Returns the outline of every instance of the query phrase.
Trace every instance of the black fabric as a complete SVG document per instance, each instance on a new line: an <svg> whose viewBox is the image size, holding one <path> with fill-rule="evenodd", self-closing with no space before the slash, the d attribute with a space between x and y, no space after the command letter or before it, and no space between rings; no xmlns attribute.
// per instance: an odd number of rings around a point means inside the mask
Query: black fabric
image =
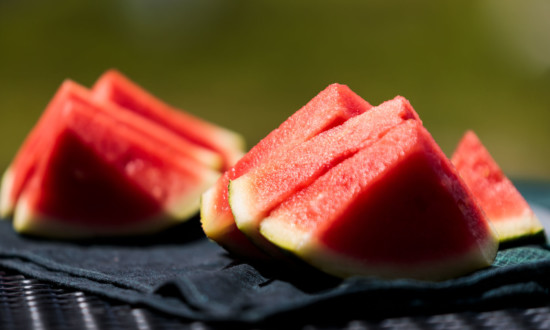
<svg viewBox="0 0 550 330"><path fill-rule="evenodd" d="M544 244L511 248L500 251L492 267L456 279L435 283L406 280L383 280L372 278L352 278L340 280L306 268L289 268L281 265L251 264L233 258L215 244L205 239L197 218L187 223L156 236L127 239L107 239L82 242L53 241L21 236L14 232L9 221L0 221L0 267L16 270L26 275L67 287L133 304L146 306L170 314L195 320L223 322L273 322L291 317L301 321L341 318L376 318L407 313L427 313L524 305L550 301L550 247ZM550 185L524 184L519 186L545 225L550 222Z"/></svg>

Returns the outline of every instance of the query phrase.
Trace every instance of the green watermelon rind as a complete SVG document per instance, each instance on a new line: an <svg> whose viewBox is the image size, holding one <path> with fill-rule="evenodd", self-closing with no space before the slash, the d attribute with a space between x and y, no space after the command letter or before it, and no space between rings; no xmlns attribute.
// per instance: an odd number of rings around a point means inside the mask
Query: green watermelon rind
<svg viewBox="0 0 550 330"><path fill-rule="evenodd" d="M430 152L439 151L435 160L436 167L430 170L437 172L440 181L434 185L452 193L456 203L462 201L459 207L470 230L471 240L467 240L456 249L443 255L437 254L430 255L425 253L415 260L394 258L389 255L384 259L355 256L343 250L339 252L339 243L333 247L323 241L331 227L311 225L307 224L308 211L314 214L323 214L334 209L317 208L307 202L314 200L324 205L331 205L329 197L334 190L337 194L338 188L355 191L360 188L346 184L354 181L364 182L351 173L345 174L349 181L342 180L342 187L333 187L341 183L340 179L344 174L338 171L328 172L334 174L334 181L328 173L326 182L320 179L314 183L316 189L309 190L288 201L288 208L277 209L261 221L259 228L260 234L273 244L297 256L313 266L325 272L338 277L363 276L372 276L386 278L410 278L419 280L436 281L457 277L491 265L498 250L498 234L473 202L473 198L468 196L466 187L462 185L449 162L445 163L445 157L434 142L428 132L424 129L420 131L418 123L409 123L409 129L416 127L415 134L420 134L417 138L423 140L407 147L424 155L429 152L429 157L435 156ZM377 149L373 147L373 154L369 153L369 149L353 162L347 163L353 165L353 169L358 169L366 157L384 152L385 148ZM293 203L305 199L306 206L297 214ZM364 172L377 177L384 173L384 166L376 165L380 172ZM356 249L360 241L354 241L348 245ZM344 198L356 198L357 193L351 193ZM396 143L391 135L386 142ZM363 218L358 217L351 219L359 223ZM376 247L371 246L371 253L376 254ZM430 227L421 227L421 230L430 230ZM334 207L347 207L345 203ZM399 155L407 151L399 149ZM327 199L318 199L319 196L325 196ZM419 142L421 147L426 149L417 149ZM330 220L337 223L337 217ZM408 246L399 246L404 250ZM408 141L415 141L410 136ZM387 145L382 142L379 146ZM415 231L408 234L415 235ZM398 160L388 159L393 162ZM452 232L446 232L448 236Z"/></svg>
<svg viewBox="0 0 550 330"><path fill-rule="evenodd" d="M471 246L471 251L462 253L458 256L453 256L437 261L414 263L407 266L401 266L389 263L385 265L377 264L367 265L361 264L346 256L335 252L316 240L310 233L303 231L298 231L295 227L287 228L288 221L267 217L262 222L260 226L260 233L270 242L287 253L292 254L315 268L333 276L343 278L358 276L376 277L388 279L399 279L406 278L424 281L440 281L458 277L486 267L491 266L498 249L498 238L494 235L489 235L477 245Z"/></svg>
<svg viewBox="0 0 550 330"><path fill-rule="evenodd" d="M545 233L545 229L534 213L529 212L529 214L521 216L513 217L506 219L501 218L497 221L493 221L492 223L499 236L499 240L501 244L511 244L515 241L528 241L532 240L534 241L539 240L546 241Z"/></svg>

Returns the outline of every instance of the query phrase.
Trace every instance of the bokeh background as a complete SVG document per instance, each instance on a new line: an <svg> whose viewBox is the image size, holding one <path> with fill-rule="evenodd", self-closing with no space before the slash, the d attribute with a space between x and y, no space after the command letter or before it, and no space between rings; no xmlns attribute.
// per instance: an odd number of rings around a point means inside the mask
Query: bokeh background
<svg viewBox="0 0 550 330"><path fill-rule="evenodd" d="M465 130L474 129L506 173L515 178L550 181L550 1L544 0L376 1L352 0L325 1L313 0L226 0L114 0L78 1L0 0L0 169L6 168L21 143L62 81L68 77L89 87L104 70L116 68L167 102L194 114L243 134L250 147L330 83L338 82L346 85L374 105L400 94L409 99L442 149L450 155Z"/></svg>

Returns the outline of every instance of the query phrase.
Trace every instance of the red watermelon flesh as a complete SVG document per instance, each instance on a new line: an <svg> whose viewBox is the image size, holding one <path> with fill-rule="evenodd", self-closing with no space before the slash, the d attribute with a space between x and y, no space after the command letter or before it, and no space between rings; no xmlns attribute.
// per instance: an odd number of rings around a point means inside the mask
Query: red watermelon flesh
<svg viewBox="0 0 550 330"><path fill-rule="evenodd" d="M44 155L43 151L51 142L53 135L49 132L58 120L64 104L69 100L77 101L86 103L96 111L107 113L130 125L158 143L170 148L172 152L188 157L205 166L216 168L220 166L221 159L217 154L191 143L168 130L161 127L132 112L107 101L97 101L93 99L89 90L72 81L67 80L62 85L48 105L40 119L23 144L12 163L4 175L2 182L2 199L1 212L3 217L11 214L19 196L29 179L33 175L38 159Z"/></svg>
<svg viewBox="0 0 550 330"><path fill-rule="evenodd" d="M3 218L12 214L14 206L18 198L20 193L27 181L33 173L38 159L42 154L42 150L49 144L48 137L44 134L57 120L60 106L68 97L84 99L88 97L88 93L85 88L70 80L65 80L47 106L45 111L34 128L23 143L10 166L6 171L2 179L0 214Z"/></svg>
<svg viewBox="0 0 550 330"><path fill-rule="evenodd" d="M109 100L123 107L127 108L183 137L196 144L219 153L223 160L223 170L230 169L243 154L244 150L244 141L241 136L224 128L220 127L180 110L171 107L143 89L115 70L110 70L103 74L93 87L94 97Z"/></svg>
<svg viewBox="0 0 550 330"><path fill-rule="evenodd" d="M295 254L312 265L330 274L342 277L358 275L391 278L411 278L425 280L440 280L458 276L491 265L499 246L497 236L473 197L452 166L428 133L418 121L409 121L394 128L375 143L335 166L309 186L293 195L276 208L261 222L260 233L274 244Z"/></svg>
<svg viewBox="0 0 550 330"><path fill-rule="evenodd" d="M43 236L76 238L100 235L114 235L148 233L187 219L198 210L200 194L217 179L218 173L187 158L171 152L170 147L163 147L128 124L93 108L85 102L67 101L61 110L56 124L49 132L54 137L38 163L36 171L19 198L14 217L14 227L18 232Z"/></svg>
<svg viewBox="0 0 550 330"><path fill-rule="evenodd" d="M544 228L526 201L510 180L506 176L474 132L468 130L460 141L451 159L460 174L477 199L489 219L493 224L499 234L500 242L507 242L529 236L543 234Z"/></svg>
<svg viewBox="0 0 550 330"><path fill-rule="evenodd" d="M282 156L291 148L308 140L322 132L341 124L350 118L371 109L371 105L344 85L332 84L316 96L258 143L232 168L223 175L213 187L203 194L201 206L201 220L204 231L208 237L235 254L256 258L264 256L243 234L236 226L228 201L228 182L237 178L270 159L276 159Z"/></svg>
<svg viewBox="0 0 550 330"><path fill-rule="evenodd" d="M229 188L229 200L237 226L242 231L258 246L275 253L270 244L263 239L259 233L259 222L275 207L295 192L307 186L324 173L362 149L376 141L393 127L410 120L419 120L418 116L408 101L402 97L397 97L362 114L349 119L341 125L330 130L326 131L299 145L279 157L254 168L244 175L231 182Z"/></svg>

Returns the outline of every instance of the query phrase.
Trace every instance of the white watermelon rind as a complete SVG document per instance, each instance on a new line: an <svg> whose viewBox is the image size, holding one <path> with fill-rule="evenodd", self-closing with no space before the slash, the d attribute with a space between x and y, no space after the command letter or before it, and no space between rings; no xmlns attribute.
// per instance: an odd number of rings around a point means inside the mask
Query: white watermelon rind
<svg viewBox="0 0 550 330"><path fill-rule="evenodd" d="M218 237L223 237L228 230L227 226L221 226L217 223L222 221L215 221L219 215L215 214L216 208L216 202L215 198L219 193L220 186L216 183L202 194L200 204L200 215L201 223L203 230L207 235L209 237L217 238Z"/></svg>
<svg viewBox="0 0 550 330"><path fill-rule="evenodd" d="M223 127L215 125L217 131L214 133L216 136L215 140L219 141L223 141L225 146L225 150L232 150L222 153L229 158L226 167L228 169L235 165L240 159L244 156L246 148L246 142L245 138L241 135L233 131L227 129ZM218 153L221 154L219 150Z"/></svg>
<svg viewBox="0 0 550 330"><path fill-rule="evenodd" d="M368 263L355 260L349 257L335 252L316 240L311 233L297 229L290 222L283 219L267 217L263 220L260 226L260 233L269 241L283 250L294 255L314 267L324 272L337 277L344 278L355 276L377 277L387 279L398 279L406 278L424 281L440 281L458 277L486 267L490 266L495 259L498 248L498 238L496 232L490 228L486 237L471 247L470 251L438 260L406 264L393 263L367 265Z"/></svg>
<svg viewBox="0 0 550 330"><path fill-rule="evenodd" d="M4 173L1 180L0 189L0 218L5 219L13 214L15 200L14 202L11 197L11 192L13 188L14 178L13 172L10 165Z"/></svg>
<svg viewBox="0 0 550 330"><path fill-rule="evenodd" d="M201 193L217 181L220 173L209 169L204 169L202 180L191 191L187 191L182 196L171 201L154 216L142 219L120 227L110 226L99 226L89 222L80 225L73 222L61 220L55 217L42 214L32 208L24 191L16 203L13 219L13 227L18 233L59 239L77 239L97 237L129 236L155 233L191 219L199 210Z"/></svg>
<svg viewBox="0 0 550 330"><path fill-rule="evenodd" d="M544 236L545 229L535 214L531 210L524 215L499 219L491 221L498 234L500 243L511 243L515 241L528 239L531 237Z"/></svg>
<svg viewBox="0 0 550 330"><path fill-rule="evenodd" d="M130 236L156 233L173 225L182 222L166 214L161 213L157 215L127 226L114 227L91 225L92 224L82 225L73 224L32 211L28 204L26 198L22 196L16 206L14 214L13 224L14 230L20 234L56 239L79 239L99 237Z"/></svg>
<svg viewBox="0 0 550 330"><path fill-rule="evenodd" d="M16 232L21 234L51 238L58 239L78 239L98 237L132 236L139 235L147 235L156 233L192 219L198 210L200 201L200 194L187 195L187 196L174 203L164 211L160 211L157 215L142 219L120 227L108 226L99 226L92 223L88 223L80 225L48 216L32 210L24 194L16 204L13 220L13 226Z"/></svg>
<svg viewBox="0 0 550 330"><path fill-rule="evenodd" d="M229 202L235 221L237 227L259 250L273 258L279 260L288 260L288 255L261 235L260 230L260 225L263 218L259 212L254 212L254 208L255 202L253 198L252 187L252 181L246 175L234 180L230 180L228 187L228 194Z"/></svg>
<svg viewBox="0 0 550 330"><path fill-rule="evenodd" d="M167 215L168 214L176 219L188 219L199 212L201 204L201 195L217 181L221 173L207 169L203 169L204 172L201 177L201 182L195 185L192 191L187 191L182 197L174 199L166 208Z"/></svg>
<svg viewBox="0 0 550 330"><path fill-rule="evenodd" d="M228 196L229 202L237 227L246 235L252 237L256 236L258 232L257 212L254 212L254 205L256 205L254 195L251 191L252 187L252 183L247 180L248 177L245 175L235 180L230 180L228 187Z"/></svg>

